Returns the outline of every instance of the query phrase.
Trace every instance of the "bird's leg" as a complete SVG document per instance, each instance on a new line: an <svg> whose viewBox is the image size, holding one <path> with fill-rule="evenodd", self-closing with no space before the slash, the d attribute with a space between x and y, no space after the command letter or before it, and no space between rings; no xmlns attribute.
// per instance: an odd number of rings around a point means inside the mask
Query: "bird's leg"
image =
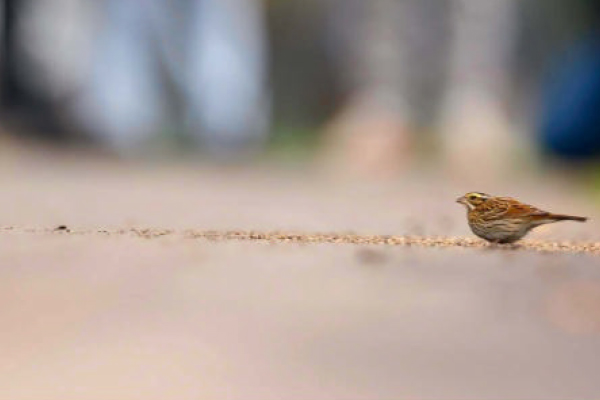
<svg viewBox="0 0 600 400"><path fill-rule="evenodd" d="M488 240L488 244L487 249L491 250L499 248L499 241L497 240Z"/></svg>
<svg viewBox="0 0 600 400"><path fill-rule="evenodd" d="M514 243L502 243L499 239L495 239L497 240L490 241L489 247L492 248L504 249L511 250L515 250L521 247L521 245Z"/></svg>

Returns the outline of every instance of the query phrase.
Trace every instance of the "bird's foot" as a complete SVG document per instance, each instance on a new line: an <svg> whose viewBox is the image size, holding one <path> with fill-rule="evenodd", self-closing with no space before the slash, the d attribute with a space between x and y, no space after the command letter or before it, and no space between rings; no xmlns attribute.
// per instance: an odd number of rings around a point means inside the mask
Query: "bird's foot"
<svg viewBox="0 0 600 400"><path fill-rule="evenodd" d="M518 249L522 246L521 245L516 243L502 243L502 242L495 240L497 241L490 241L488 245L489 250L490 249L495 249L514 250Z"/></svg>

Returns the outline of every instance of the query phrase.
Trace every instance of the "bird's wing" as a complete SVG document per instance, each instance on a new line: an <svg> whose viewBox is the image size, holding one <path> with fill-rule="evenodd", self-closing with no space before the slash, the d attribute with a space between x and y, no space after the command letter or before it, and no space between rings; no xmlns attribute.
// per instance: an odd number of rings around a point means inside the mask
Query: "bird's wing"
<svg viewBox="0 0 600 400"><path fill-rule="evenodd" d="M528 204L522 203L514 199L510 198L501 198L500 201L505 204L503 218L513 218L532 217L536 218L548 216L550 213Z"/></svg>
<svg viewBox="0 0 600 400"><path fill-rule="evenodd" d="M503 197L492 199L496 200L487 206L487 210L484 211L484 218L489 220L511 218L521 218L526 217L537 218L541 218L549 215L549 213L530 205L518 201L512 198Z"/></svg>

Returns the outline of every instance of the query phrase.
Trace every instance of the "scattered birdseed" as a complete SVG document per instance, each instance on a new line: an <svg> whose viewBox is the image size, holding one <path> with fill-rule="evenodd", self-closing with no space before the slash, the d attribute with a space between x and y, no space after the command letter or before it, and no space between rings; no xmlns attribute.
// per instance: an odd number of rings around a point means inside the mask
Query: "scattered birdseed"
<svg viewBox="0 0 600 400"><path fill-rule="evenodd" d="M515 244L491 244L483 240L475 238L409 235L361 235L353 233L309 233L270 231L235 231L195 230L191 229L183 230L152 228L135 228L110 230L104 229L71 231L66 225L60 225L51 231L75 235L130 236L148 239L154 239L166 236L177 236L188 239L205 240L214 242L225 241L250 241L274 244L296 243L301 244L339 244L401 246L407 247L414 246L436 248L474 248L496 250L527 250L548 253L582 253L600 255L600 242L576 242L570 241L556 242L537 240L523 240ZM6 235L17 233L38 234L49 233L49 230L41 228L28 228L4 227L0 232ZM371 255L366 255L365 259L370 260ZM364 250L359 257L365 256Z"/></svg>

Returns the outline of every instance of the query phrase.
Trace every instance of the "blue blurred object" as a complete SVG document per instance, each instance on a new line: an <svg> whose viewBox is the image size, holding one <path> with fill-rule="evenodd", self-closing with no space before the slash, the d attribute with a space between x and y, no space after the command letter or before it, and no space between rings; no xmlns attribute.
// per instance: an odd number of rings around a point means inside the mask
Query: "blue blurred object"
<svg viewBox="0 0 600 400"><path fill-rule="evenodd" d="M600 155L600 34L596 33L585 38L571 47L564 58L551 72L543 93L540 133L543 147L560 157L573 160L584 160Z"/></svg>

